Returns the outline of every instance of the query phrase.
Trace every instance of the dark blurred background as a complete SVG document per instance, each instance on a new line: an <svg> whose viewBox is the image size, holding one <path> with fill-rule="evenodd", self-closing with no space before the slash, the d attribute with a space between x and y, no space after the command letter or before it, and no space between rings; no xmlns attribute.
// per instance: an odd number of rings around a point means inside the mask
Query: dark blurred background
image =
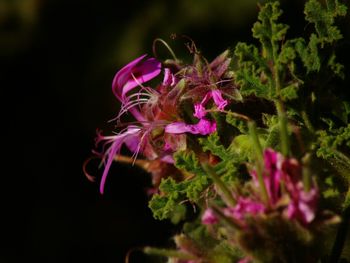
<svg viewBox="0 0 350 263"><path fill-rule="evenodd" d="M82 171L82 163L91 156L96 128L110 132L113 127L107 121L114 117L120 106L111 91L111 82L116 71L133 59L145 53L152 55L152 41L159 36L173 46L178 57L189 55L182 38L170 39L171 34L187 35L195 41L199 50L210 60L228 48L232 49L237 41L251 41L251 26L255 22L258 8L255 0L244 1L220 0L139 1L131 0L123 2L112 0L96 1L74 0L0 0L0 72L3 143L3 156L1 174L2 204L0 215L3 220L1 237L5 240L0 250L0 262L123 262L128 250L147 245L164 246L171 244L171 235L178 230L169 223L154 220L147 206L147 196L144 190L150 187L150 177L138 168L115 163L110 172L106 187L106 192L102 197L98 191L98 182L92 183L87 180ZM283 4L286 11L285 19L301 25L303 21L302 9L303 1L291 1ZM148 262L147 258L135 251L130 258L131 262ZM304 28L296 26L294 33ZM101 169L95 175L101 175Z"/></svg>

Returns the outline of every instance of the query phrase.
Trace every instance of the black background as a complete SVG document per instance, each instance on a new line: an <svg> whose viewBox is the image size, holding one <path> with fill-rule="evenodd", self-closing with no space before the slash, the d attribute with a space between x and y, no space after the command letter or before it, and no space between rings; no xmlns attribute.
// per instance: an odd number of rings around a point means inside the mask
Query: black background
<svg viewBox="0 0 350 263"><path fill-rule="evenodd" d="M147 207L147 197L145 190L151 185L149 176L137 168L121 164L113 165L107 182L105 195L101 196L98 191L98 183L89 183L82 171L82 163L91 156L96 128L107 129L111 127L107 122L118 110L118 103L112 94L110 86L115 72L126 63L144 53L151 53L152 40L158 36L168 40L171 33L186 34L193 38L206 57L212 59L227 48L232 48L237 40L250 41L251 27L258 9L254 3L250 12L240 14L241 20L231 14L224 18L219 11L196 23L192 19L182 17L179 6L170 1L165 4L160 1L128 1L122 5L116 1L34 1L38 6L32 28L27 29L14 12L2 17L0 41L1 45L1 94L3 142L1 180L2 205L0 215L3 220L1 236L4 242L0 250L0 262L122 262L128 250L146 245L163 246L171 244L170 236L178 230L167 222L155 221ZM145 25L151 14L149 6L158 4L162 7L157 12L165 13L146 30L138 29L143 35L133 39L124 38L133 27ZM298 9L300 16L288 17L298 25L303 20L301 5L297 2L286 4L287 15ZM135 252L131 262L148 262L140 253ZM195 16L197 10L187 10L187 17ZM125 54L122 50L127 50L130 44L130 53ZM216 10L205 10L206 15ZM133 48L138 42L140 47ZM116 52L114 46L120 48Z"/></svg>

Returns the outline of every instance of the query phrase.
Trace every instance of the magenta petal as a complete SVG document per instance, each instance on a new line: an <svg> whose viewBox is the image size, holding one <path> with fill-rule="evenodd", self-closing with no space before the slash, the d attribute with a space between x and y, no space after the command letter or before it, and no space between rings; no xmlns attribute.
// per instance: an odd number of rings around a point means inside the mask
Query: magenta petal
<svg viewBox="0 0 350 263"><path fill-rule="evenodd" d="M191 125L191 130L190 132L194 134L198 134L205 135L210 134L216 131L216 122L212 122L204 118L202 118L197 124L193 125Z"/></svg>
<svg viewBox="0 0 350 263"><path fill-rule="evenodd" d="M219 110L221 111L224 110L225 106L227 106L228 102L222 98L222 94L221 91L217 90L212 90L211 92L214 102Z"/></svg>
<svg viewBox="0 0 350 263"><path fill-rule="evenodd" d="M180 134L188 132L190 130L188 126L190 126L189 125L183 122L175 122L170 124L169 124L165 127L165 131L166 133L175 134Z"/></svg>
<svg viewBox="0 0 350 263"><path fill-rule="evenodd" d="M166 155L162 157L161 158L162 161L170 164L174 164L175 162L175 161L172 155L168 154L170 155Z"/></svg>
<svg viewBox="0 0 350 263"><path fill-rule="evenodd" d="M282 169L283 156L279 153L269 148L264 151L264 161L265 167L264 176L264 180L267 191L269 195L271 205L272 204L276 204L279 199L281 194L280 191L280 186L282 178Z"/></svg>
<svg viewBox="0 0 350 263"><path fill-rule="evenodd" d="M119 100L124 101L126 93L139 85L152 79L158 75L161 71L161 63L154 58L150 58L142 62L142 59L146 57L146 54L134 60L128 64L118 71L113 80L112 84L112 88L113 92Z"/></svg>
<svg viewBox="0 0 350 263"><path fill-rule="evenodd" d="M202 222L202 224L209 225L215 224L218 223L218 219L212 210L213 209L207 208L209 209L206 209L202 216L201 220Z"/></svg>
<svg viewBox="0 0 350 263"><path fill-rule="evenodd" d="M131 152L133 152L137 151L140 146L141 141L139 135L137 134L133 135L130 135L126 137L125 136L124 142L125 144Z"/></svg>
<svg viewBox="0 0 350 263"><path fill-rule="evenodd" d="M107 161L105 165L104 171L100 182L100 193L103 194L104 192L104 187L108 173L108 172L113 161L114 157L120 149L122 144L123 143L119 140L115 140L111 146L109 151L108 152L107 157Z"/></svg>
<svg viewBox="0 0 350 263"><path fill-rule="evenodd" d="M201 103L196 103L194 106L194 111L195 111L193 115L199 119L203 118L206 114L206 110Z"/></svg>
<svg viewBox="0 0 350 263"><path fill-rule="evenodd" d="M156 77L161 71L161 63L157 61L157 60L153 58L150 58L145 61L139 65L132 69L132 71L130 75L131 79L124 85L122 92L122 98L124 98L127 92L140 85Z"/></svg>
<svg viewBox="0 0 350 263"><path fill-rule="evenodd" d="M109 137L105 137L105 139L103 140L112 141L112 145L106 150L105 155L105 159L107 159L104 169L100 184L100 192L102 195L104 191L104 187L108 173L115 156L119 153L121 147L122 147L123 143L126 143L130 148L135 150L132 152L137 153L139 146L139 145L135 146L136 140L136 136L138 136L141 130L138 127L134 126L129 126L127 131L124 132L115 136Z"/></svg>
<svg viewBox="0 0 350 263"><path fill-rule="evenodd" d="M188 132L193 134L197 134L206 135L212 133L216 131L216 122L212 122L203 118L196 124L187 124L183 122L176 122L169 124L165 127L165 132L167 133L176 134L180 134Z"/></svg>
<svg viewBox="0 0 350 263"><path fill-rule="evenodd" d="M239 197L237 204L233 207L232 207L225 209L224 213L228 216L230 216L238 220L244 220L244 219L247 215L254 216L262 213L265 212L265 207L263 203L256 201L254 201L249 198L247 198Z"/></svg>
<svg viewBox="0 0 350 263"><path fill-rule="evenodd" d="M295 219L302 223L302 224L306 224L311 223L315 219L316 215L317 206L318 198L318 192L316 188L313 188L308 192L303 191L302 183L300 181L297 186L295 191L294 196L287 208L287 217L291 219Z"/></svg>
<svg viewBox="0 0 350 263"><path fill-rule="evenodd" d="M121 98L122 90L123 86L129 81L131 77L130 75L132 70L143 58L147 56L147 54L145 54L137 58L126 65L121 69L117 72L113 80L112 85L112 89L115 95L119 98Z"/></svg>
<svg viewBox="0 0 350 263"><path fill-rule="evenodd" d="M165 68L164 71L164 76L163 83L161 83L165 86L174 86L176 82L174 75L172 74L170 69L169 68Z"/></svg>

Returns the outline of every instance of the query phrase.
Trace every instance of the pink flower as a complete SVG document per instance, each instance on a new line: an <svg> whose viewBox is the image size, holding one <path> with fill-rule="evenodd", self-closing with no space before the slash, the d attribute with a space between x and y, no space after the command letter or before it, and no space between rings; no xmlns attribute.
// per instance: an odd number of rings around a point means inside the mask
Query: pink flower
<svg viewBox="0 0 350 263"><path fill-rule="evenodd" d="M227 106L228 102L222 98L222 94L220 90L215 89L211 91L212 97L218 109L218 110L222 111Z"/></svg>
<svg viewBox="0 0 350 263"><path fill-rule="evenodd" d="M174 134L180 134L188 132L188 133L195 134L207 135L212 133L216 131L216 122L212 122L204 118L203 118L196 124L187 124L183 122L176 122L168 124L165 128L165 132L167 133Z"/></svg>
<svg viewBox="0 0 350 263"><path fill-rule="evenodd" d="M272 207L276 205L281 199L283 194L281 190L281 184L285 185L286 191L284 194L288 196L290 201L285 210L285 215L290 219L295 219L304 225L310 223L315 219L318 200L318 190L314 185L307 193L305 190L302 181L302 170L301 166L297 160L293 158L286 158L279 153L271 149L266 149L264 152L264 167L263 176L264 182L269 198L269 202ZM257 177L255 170L252 173L253 180L255 185L260 186Z"/></svg>

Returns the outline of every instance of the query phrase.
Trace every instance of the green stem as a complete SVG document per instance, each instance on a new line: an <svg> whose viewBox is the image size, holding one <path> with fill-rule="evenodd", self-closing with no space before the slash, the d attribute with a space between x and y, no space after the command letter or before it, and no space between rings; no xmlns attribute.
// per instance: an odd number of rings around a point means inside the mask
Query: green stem
<svg viewBox="0 0 350 263"><path fill-rule="evenodd" d="M311 176L310 165L311 155L312 154L308 153L302 158L303 169L302 172L303 178L303 182L304 190L308 193L311 187Z"/></svg>
<svg viewBox="0 0 350 263"><path fill-rule="evenodd" d="M314 128L305 110L304 109L301 113L301 116L307 129L311 132L314 132Z"/></svg>
<svg viewBox="0 0 350 263"><path fill-rule="evenodd" d="M331 157L325 158L337 171L342 177L350 183L350 158L341 152L335 149L330 149L331 154L332 153Z"/></svg>
<svg viewBox="0 0 350 263"><path fill-rule="evenodd" d="M209 164L205 163L203 163L202 166L205 171L210 175L213 180L219 191L219 193L224 201L230 206L234 206L236 203L235 199L233 197L231 192L224 183L215 172Z"/></svg>
<svg viewBox="0 0 350 263"><path fill-rule="evenodd" d="M153 52L155 57L157 57L156 47L156 43L159 42L161 43L167 48L174 59L175 61L179 61L178 60L175 54L171 48L164 40L160 38L156 38L153 42Z"/></svg>
<svg viewBox="0 0 350 263"><path fill-rule="evenodd" d="M282 87L280 78L279 61L278 55L277 53L278 51L272 41L272 38L271 41L273 52L273 59L274 63L273 70L274 83L277 99L275 100L275 104L278 115L280 127L281 145L282 154L287 157L289 155L289 151L290 145L289 146L288 126L288 122L281 97L281 89Z"/></svg>
<svg viewBox="0 0 350 263"><path fill-rule="evenodd" d="M276 100L275 103L279 119L280 130L281 144L281 149L282 153L285 157L289 156L290 152L289 151L290 147L288 131L288 122L287 117L283 108L283 104L282 104L281 100Z"/></svg>
<svg viewBox="0 0 350 263"><path fill-rule="evenodd" d="M257 173L258 181L262 191L263 198L265 203L268 203L269 199L267 190L264 182L263 175L263 170L264 164L262 148L257 134L255 122L248 122L248 126L253 145L257 160Z"/></svg>
<svg viewBox="0 0 350 263"><path fill-rule="evenodd" d="M176 250L168 249L156 248L150 247L146 247L142 250L145 254L162 256L166 257L182 259L183 260L195 260L198 258L194 256L193 255Z"/></svg>
<svg viewBox="0 0 350 263"><path fill-rule="evenodd" d="M341 255L346 241L347 233L350 223L350 187L344 203L344 206L342 214L342 221L339 226L335 241L333 245L329 263L336 263L340 262Z"/></svg>

